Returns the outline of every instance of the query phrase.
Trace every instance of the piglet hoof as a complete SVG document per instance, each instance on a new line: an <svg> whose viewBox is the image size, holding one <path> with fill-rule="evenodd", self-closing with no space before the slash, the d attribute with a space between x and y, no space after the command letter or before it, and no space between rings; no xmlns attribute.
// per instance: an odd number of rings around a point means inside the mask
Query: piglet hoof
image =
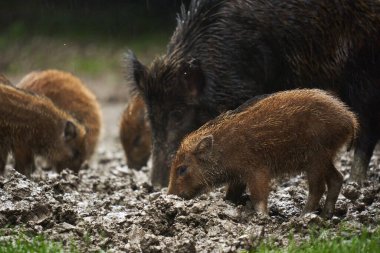
<svg viewBox="0 0 380 253"><path fill-rule="evenodd" d="M263 202L259 202L255 204L254 208L257 213L259 217L269 217L269 214L268 209L266 205L267 204L261 203Z"/></svg>
<svg viewBox="0 0 380 253"><path fill-rule="evenodd" d="M265 213L256 211L258 220L261 222L259 223L266 223L270 221L270 218L269 213Z"/></svg>

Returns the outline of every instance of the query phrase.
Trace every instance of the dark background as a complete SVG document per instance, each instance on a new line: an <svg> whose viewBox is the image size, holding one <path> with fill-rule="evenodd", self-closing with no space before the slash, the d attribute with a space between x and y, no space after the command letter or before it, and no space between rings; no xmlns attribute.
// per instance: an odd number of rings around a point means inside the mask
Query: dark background
<svg viewBox="0 0 380 253"><path fill-rule="evenodd" d="M83 40L89 39L110 40L131 40L144 34L155 33L169 33L174 29L176 15L182 3L188 5L189 0L113 0L109 1L91 0L46 0L28 1L17 0L13 1L0 1L0 35L4 36L21 37L39 36L70 37Z"/></svg>
<svg viewBox="0 0 380 253"><path fill-rule="evenodd" d="M5 74L15 85L30 71L56 69L69 72L80 78L84 84L93 91L102 105L104 128L101 147L107 146L111 147L118 142L118 124L120 115L128 99L128 91L123 70L123 56L128 49L133 50L141 61L147 65L157 56L165 53L167 44L176 25L176 16L183 2L187 7L190 0L86 0L0 0L0 73Z"/></svg>
<svg viewBox="0 0 380 253"><path fill-rule="evenodd" d="M121 82L120 60L125 50L132 49L143 63L149 63L155 56L165 53L167 44L176 25L176 17L181 5L187 6L190 0L84 0L38 0L30 1L14 0L9 1L3 0L0 4L0 72L15 77L16 81L28 72L50 68L55 68L72 72L80 76L93 77L106 74L114 73L117 78L113 83Z"/></svg>

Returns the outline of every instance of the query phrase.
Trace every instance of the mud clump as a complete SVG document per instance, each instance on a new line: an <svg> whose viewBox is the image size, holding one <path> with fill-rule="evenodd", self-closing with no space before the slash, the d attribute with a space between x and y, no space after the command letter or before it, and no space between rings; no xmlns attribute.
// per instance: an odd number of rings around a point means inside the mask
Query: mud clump
<svg viewBox="0 0 380 253"><path fill-rule="evenodd" d="M380 207L379 182L374 180L380 172L380 166L373 166L369 175L370 180L361 188L348 182L349 159L346 154L338 165L346 180L343 186L343 191L338 199L332 220L323 220L316 212L303 217L298 217L307 198L307 182L301 175L291 179L280 180L272 185L272 192L269 198L269 217L260 216L253 209L252 204L248 199L244 204L236 205L223 199L226 189L220 188L191 200L186 201L176 196L166 194L166 189L159 190L150 185L149 170L146 166L140 171L130 169L125 165L122 148L97 153L95 163L86 170L81 170L77 176L67 169L60 173L37 171L31 181L8 166L6 175L0 178L0 227L11 226L2 230L3 234L11 239L14 231L28 231L28 234L43 234L47 239L61 242L68 247L73 244L82 252L105 250L112 252L235 252L242 249L253 249L268 238L277 246L287 245L291 232L297 241L307 238L308 228L314 226L325 228L338 232L340 224L349 225L355 231L378 223L380 219L378 212Z"/></svg>

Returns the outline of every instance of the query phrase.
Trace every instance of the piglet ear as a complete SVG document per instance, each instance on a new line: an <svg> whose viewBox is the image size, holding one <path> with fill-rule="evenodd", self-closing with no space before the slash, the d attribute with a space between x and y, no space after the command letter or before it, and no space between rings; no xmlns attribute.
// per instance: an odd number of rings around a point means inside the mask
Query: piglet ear
<svg viewBox="0 0 380 253"><path fill-rule="evenodd" d="M142 81L146 75L147 71L147 68L141 63L138 60L133 52L134 51L129 50L126 54L124 58L124 75L128 85L132 92L133 91L137 90L143 92L144 92L144 85Z"/></svg>
<svg viewBox="0 0 380 253"><path fill-rule="evenodd" d="M196 59L193 58L184 65L181 72L183 83L184 83L187 90L188 97L191 99L197 98L203 92L205 85L205 77L202 69L200 60Z"/></svg>
<svg viewBox="0 0 380 253"><path fill-rule="evenodd" d="M66 121L64 129L64 137L65 141L69 141L77 137L76 127L73 122L69 121Z"/></svg>
<svg viewBox="0 0 380 253"><path fill-rule="evenodd" d="M211 155L213 146L214 139L212 135L209 135L201 138L197 144L194 151L195 151L196 156L201 159L206 159Z"/></svg>

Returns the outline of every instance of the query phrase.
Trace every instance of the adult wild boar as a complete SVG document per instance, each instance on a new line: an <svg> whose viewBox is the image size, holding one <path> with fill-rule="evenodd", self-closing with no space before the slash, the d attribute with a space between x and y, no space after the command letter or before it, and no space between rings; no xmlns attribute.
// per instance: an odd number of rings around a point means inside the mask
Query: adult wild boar
<svg viewBox="0 0 380 253"><path fill-rule="evenodd" d="M183 8L179 16L177 27L168 45L166 55L155 59L148 68L140 63L131 51L126 58L127 78L132 88L137 89L146 102L153 135L153 165L152 182L156 185L166 186L168 182L169 168L173 155L184 136L224 111L235 108L248 99L256 95L301 87L315 87L333 91L358 114L361 126L361 131L356 144L351 176L355 180L359 182L365 179L367 167L380 133L380 115L377 109L380 104L380 1L376 0L312 0L308 1L296 0L281 1L239 0L234 1L218 0L193 0L187 11Z"/></svg>

